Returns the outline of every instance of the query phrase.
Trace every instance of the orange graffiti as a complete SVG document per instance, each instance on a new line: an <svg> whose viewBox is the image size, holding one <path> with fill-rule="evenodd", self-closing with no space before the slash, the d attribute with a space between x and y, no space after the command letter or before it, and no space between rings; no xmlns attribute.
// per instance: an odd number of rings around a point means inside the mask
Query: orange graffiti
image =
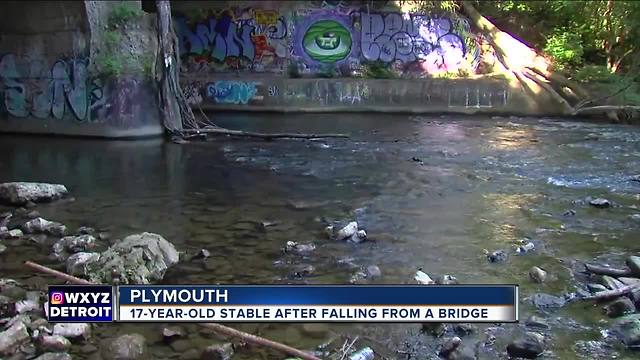
<svg viewBox="0 0 640 360"><path fill-rule="evenodd" d="M275 54L275 49L269 45L266 35L252 35L251 38L254 44L255 48L255 59L260 59L264 56L272 55Z"/></svg>

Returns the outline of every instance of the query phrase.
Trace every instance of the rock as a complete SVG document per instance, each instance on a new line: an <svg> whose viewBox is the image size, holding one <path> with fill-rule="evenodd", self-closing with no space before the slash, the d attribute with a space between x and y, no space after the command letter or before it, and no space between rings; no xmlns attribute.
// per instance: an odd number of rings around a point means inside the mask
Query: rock
<svg viewBox="0 0 640 360"><path fill-rule="evenodd" d="M309 253L315 250L316 248L315 244L310 243L306 244L302 244L292 241L288 241L284 249L283 249L285 253L290 252L301 254Z"/></svg>
<svg viewBox="0 0 640 360"><path fill-rule="evenodd" d="M83 276L87 274L89 265L96 262L100 260L100 253L94 253L80 252L70 256L66 261L66 265L67 273L71 275L78 276Z"/></svg>
<svg viewBox="0 0 640 360"><path fill-rule="evenodd" d="M38 343L41 349L45 351L60 352L66 351L70 348L71 344L69 340L62 336L56 335L43 335L38 338Z"/></svg>
<svg viewBox="0 0 640 360"><path fill-rule="evenodd" d="M170 343L170 346L175 352L182 353L189 349L193 347L192 343L190 341L183 339L179 339Z"/></svg>
<svg viewBox="0 0 640 360"><path fill-rule="evenodd" d="M12 182L0 184L0 201L13 205L23 205L29 202L43 202L55 200L61 198L67 194L68 192L64 185L43 183L25 182Z"/></svg>
<svg viewBox="0 0 640 360"><path fill-rule="evenodd" d="M366 241L367 237L365 230L358 230L357 232L350 237L348 241L351 242L356 243L360 243Z"/></svg>
<svg viewBox="0 0 640 360"><path fill-rule="evenodd" d="M515 251L517 252L515 253L522 254L520 255L533 251L535 248L535 244L534 244L531 242L526 242L521 245L517 246Z"/></svg>
<svg viewBox="0 0 640 360"><path fill-rule="evenodd" d="M94 228L86 226L81 226L76 230L75 235L90 235L95 236L96 232L96 231Z"/></svg>
<svg viewBox="0 0 640 360"><path fill-rule="evenodd" d="M226 344L209 346L203 351L201 359L204 360L229 360L233 356L234 352L233 344L229 343L224 343Z"/></svg>
<svg viewBox="0 0 640 360"><path fill-rule="evenodd" d="M27 300L21 300L16 302L15 305L15 311L18 313L23 313L32 311L36 310L40 310L40 306L38 302L33 300Z"/></svg>
<svg viewBox="0 0 640 360"><path fill-rule="evenodd" d="M179 327L165 327L162 332L163 338L165 342L169 342L175 339L180 337L184 337L185 334L183 329Z"/></svg>
<svg viewBox="0 0 640 360"><path fill-rule="evenodd" d="M563 214L563 216L572 216L576 215L576 211L572 209L570 209L566 211Z"/></svg>
<svg viewBox="0 0 640 360"><path fill-rule="evenodd" d="M617 289L622 287L625 286L623 283L612 277L607 275L603 275L600 280L602 284L608 288L609 289Z"/></svg>
<svg viewBox="0 0 640 360"><path fill-rule="evenodd" d="M337 240L343 240L349 238L353 235L357 233L358 229L358 223L354 221L349 223L344 227L337 231L335 238Z"/></svg>
<svg viewBox="0 0 640 360"><path fill-rule="evenodd" d="M78 236L66 236L57 241L53 246L53 250L56 255L63 257L65 253L72 253L85 252L89 250L94 248L96 244L96 239L91 235L80 235Z"/></svg>
<svg viewBox="0 0 640 360"><path fill-rule="evenodd" d="M508 258L508 254L503 250L497 250L487 255L488 261L494 263L501 262L505 262Z"/></svg>
<svg viewBox="0 0 640 360"><path fill-rule="evenodd" d="M633 273L637 275L640 275L640 257L638 256L630 256L625 260L626 264L632 272Z"/></svg>
<svg viewBox="0 0 640 360"><path fill-rule="evenodd" d="M91 325L88 323L56 323L53 328L53 335L57 335L73 339L88 339L91 334Z"/></svg>
<svg viewBox="0 0 640 360"><path fill-rule="evenodd" d="M421 327L421 331L425 333L429 334L435 337L439 337L443 335L447 330L447 326L443 323L438 323L430 322L428 323L422 323Z"/></svg>
<svg viewBox="0 0 640 360"><path fill-rule="evenodd" d="M330 332L330 328L328 324L322 323L302 323L302 332L307 335L313 338L323 338Z"/></svg>
<svg viewBox="0 0 640 360"><path fill-rule="evenodd" d="M452 275L445 274L445 275L438 276L435 281L436 284L441 285L453 285L458 284L458 281L456 277Z"/></svg>
<svg viewBox="0 0 640 360"><path fill-rule="evenodd" d="M51 352L49 353L45 353L41 355L34 359L35 360L72 360L72 356L67 353L61 352Z"/></svg>
<svg viewBox="0 0 640 360"><path fill-rule="evenodd" d="M84 354L88 354L96 352L98 349L95 345L91 344L86 344L81 347L80 347L79 351Z"/></svg>
<svg viewBox="0 0 640 360"><path fill-rule="evenodd" d="M617 320L612 330L612 334L617 337L620 341L628 347L633 348L640 346L640 314L634 314L625 316Z"/></svg>
<svg viewBox="0 0 640 360"><path fill-rule="evenodd" d="M65 225L38 217L38 218L29 221L23 225L23 230L27 233L43 233L59 237L64 236L67 230Z"/></svg>
<svg viewBox="0 0 640 360"><path fill-rule="evenodd" d="M602 198L595 198L597 199L593 199L589 200L589 204L597 208L609 208L611 205L610 201L606 199Z"/></svg>
<svg viewBox="0 0 640 360"><path fill-rule="evenodd" d="M448 360L475 360L478 358L477 357L473 348L471 347L465 346L461 346L451 353L447 359Z"/></svg>
<svg viewBox="0 0 640 360"><path fill-rule="evenodd" d="M191 257L191 260L195 260L206 259L210 257L211 255L211 253L206 249L201 249Z"/></svg>
<svg viewBox="0 0 640 360"><path fill-rule="evenodd" d="M36 210L31 210L24 215L25 217L30 219L34 219L41 216L39 212Z"/></svg>
<svg viewBox="0 0 640 360"><path fill-rule="evenodd" d="M23 322L17 321L6 330L0 333L0 355L9 356L16 352L21 345L29 339L27 328Z"/></svg>
<svg viewBox="0 0 640 360"><path fill-rule="evenodd" d="M549 329L549 325L547 324L546 320L542 318L535 315L531 315L525 322L525 325L529 327L541 329Z"/></svg>
<svg viewBox="0 0 640 360"><path fill-rule="evenodd" d="M633 302L629 298L625 297L621 297L616 299L610 303L605 306L604 309L606 315L612 318L618 317L635 312L636 309Z"/></svg>
<svg viewBox="0 0 640 360"><path fill-rule="evenodd" d="M5 245L1 244L0 245L0 254L4 253L6 251L7 247Z"/></svg>
<svg viewBox="0 0 640 360"><path fill-rule="evenodd" d="M577 355L582 359L615 359L619 358L619 354L615 351L611 345L602 341L583 341L581 340L576 342L573 348Z"/></svg>
<svg viewBox="0 0 640 360"><path fill-rule="evenodd" d="M541 293L535 293L531 298L532 302L536 308L544 310L545 309L559 308L565 305L566 302L564 298L555 296L549 294Z"/></svg>
<svg viewBox="0 0 640 360"><path fill-rule="evenodd" d="M200 359L201 355L201 351L197 349L190 349L180 355L179 360L196 360Z"/></svg>
<svg viewBox="0 0 640 360"><path fill-rule="evenodd" d="M587 287L592 294L603 291L606 291L607 289L604 285L600 284L590 283L586 285L588 286Z"/></svg>
<svg viewBox="0 0 640 360"><path fill-rule="evenodd" d="M295 278L302 278L309 275L314 273L316 268L312 265L308 264L300 264L293 267L292 272L292 276Z"/></svg>
<svg viewBox="0 0 640 360"><path fill-rule="evenodd" d="M475 326L470 324L464 323L453 324L453 330L457 335L461 336L468 335L472 333L476 330Z"/></svg>
<svg viewBox="0 0 640 360"><path fill-rule="evenodd" d="M368 265L366 269L366 277L370 279L373 279L382 277L382 273L379 267L375 265Z"/></svg>
<svg viewBox="0 0 640 360"><path fill-rule="evenodd" d="M146 232L128 236L102 253L98 261L88 263L85 275L92 281L96 283L111 283L118 281L124 284L148 284L152 282L161 280L169 267L179 262L179 255L174 246L160 235Z"/></svg>
<svg viewBox="0 0 640 360"><path fill-rule="evenodd" d="M449 338L442 346L439 352L439 356L443 357L444 358L448 358L450 354L458 348L462 341L460 337L454 336L456 337Z"/></svg>
<svg viewBox="0 0 640 360"><path fill-rule="evenodd" d="M146 341L143 335L135 333L129 334L122 335L114 339L105 346L101 348L101 352L103 360L134 360L143 358L146 352Z"/></svg>
<svg viewBox="0 0 640 360"><path fill-rule="evenodd" d="M15 239L19 238L23 236L23 232L19 229L12 229L7 232L7 238L11 239Z"/></svg>
<svg viewBox="0 0 640 360"><path fill-rule="evenodd" d="M422 284L427 285L434 284L434 281L431 279L429 275L424 272L420 270L418 270L415 275L414 279L418 282Z"/></svg>
<svg viewBox="0 0 640 360"><path fill-rule="evenodd" d="M540 268L536 266L534 266L530 269L529 273L529 277L535 282L538 283L542 283L546 280L547 274L547 272Z"/></svg>
<svg viewBox="0 0 640 360"><path fill-rule="evenodd" d="M640 279L638 278L624 277L620 277L616 280L618 280L624 284L627 285L632 285L636 283L640 282Z"/></svg>
<svg viewBox="0 0 640 360"><path fill-rule="evenodd" d="M516 340L510 343L507 347L507 351L509 356L519 358L533 359L537 357L543 353L544 349L544 339L541 335L536 333L527 332L524 337Z"/></svg>

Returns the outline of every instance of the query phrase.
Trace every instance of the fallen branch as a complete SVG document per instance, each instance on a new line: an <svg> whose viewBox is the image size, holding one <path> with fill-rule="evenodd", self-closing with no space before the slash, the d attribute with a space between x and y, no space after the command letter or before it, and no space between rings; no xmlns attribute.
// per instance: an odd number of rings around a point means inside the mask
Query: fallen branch
<svg viewBox="0 0 640 360"><path fill-rule="evenodd" d="M241 339L245 342L273 349L283 353L297 357L304 360L321 360L320 358L308 353L290 346L237 330L217 323L205 323L200 325L208 328L225 335ZM58 278L78 285L95 285L95 283L64 273L30 261L26 261L25 265L32 269Z"/></svg>
<svg viewBox="0 0 640 360"><path fill-rule="evenodd" d="M585 263L584 265L587 271L595 274L612 276L617 277L632 276L632 273L630 269L621 269L611 268L603 266Z"/></svg>
<svg viewBox="0 0 640 360"><path fill-rule="evenodd" d="M605 105L601 106L585 107L577 109L573 112L573 116L574 115L589 113L599 113L611 111L629 110L636 111L640 111L640 106L624 105L617 106L615 105Z"/></svg>
<svg viewBox="0 0 640 360"><path fill-rule="evenodd" d="M607 300L612 298L616 298L627 294L635 290L640 290L640 283L635 283L637 284L628 285L612 290L608 290L599 292L591 296L583 297L582 300Z"/></svg>
<svg viewBox="0 0 640 360"><path fill-rule="evenodd" d="M300 133L302 134L290 133L275 133L271 134L265 133L249 132L237 130L232 130L220 128L207 128L203 129L186 129L182 132L189 134L198 133L217 134L250 137L260 138L268 140L278 138L299 138L306 139L329 138L349 138L350 136L346 134L308 134Z"/></svg>
<svg viewBox="0 0 640 360"><path fill-rule="evenodd" d="M575 106L576 110L576 111L582 108L584 108L588 105L601 102L601 101L614 97L628 89L632 84L633 86L633 82L629 82L627 85L621 88L617 91L611 94L607 95L597 98L593 99L585 100L581 102Z"/></svg>

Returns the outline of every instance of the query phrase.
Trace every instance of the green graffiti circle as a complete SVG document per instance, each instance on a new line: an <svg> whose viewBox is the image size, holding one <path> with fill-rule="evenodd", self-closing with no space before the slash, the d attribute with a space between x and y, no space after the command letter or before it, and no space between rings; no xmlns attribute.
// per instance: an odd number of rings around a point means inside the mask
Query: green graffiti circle
<svg viewBox="0 0 640 360"><path fill-rule="evenodd" d="M306 32L302 40L304 51L314 60L325 63L333 63L347 57L351 51L352 41L351 34L344 26L337 22L332 20L323 20L313 23Z"/></svg>

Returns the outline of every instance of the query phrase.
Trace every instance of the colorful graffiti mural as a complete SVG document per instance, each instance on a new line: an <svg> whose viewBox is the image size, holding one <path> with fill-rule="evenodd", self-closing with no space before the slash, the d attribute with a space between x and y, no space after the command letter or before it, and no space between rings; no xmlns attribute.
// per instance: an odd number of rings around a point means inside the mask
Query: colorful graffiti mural
<svg viewBox="0 0 640 360"><path fill-rule="evenodd" d="M255 82L231 81L217 81L207 85L206 90L207 96L212 99L217 103L236 104L247 104L256 95L257 91Z"/></svg>
<svg viewBox="0 0 640 360"><path fill-rule="evenodd" d="M88 121L90 109L92 103L100 100L103 96L103 87L94 82L89 82L87 69L88 61L84 59L58 60L50 69L46 68L45 61L38 60L30 61L21 61L13 54L5 54L0 60L0 78L3 90L3 102L5 111L15 117L23 117L32 116L43 119L51 116L57 119L61 119L70 114L78 121Z"/></svg>
<svg viewBox="0 0 640 360"><path fill-rule="evenodd" d="M284 71L284 60L287 54L287 39L288 31L285 19L273 10L255 10L251 9L239 10L227 9L214 14L210 14L201 19L190 19L183 15L174 17L180 45L179 52L182 60L186 67L183 71L192 72L224 71L245 69L257 72L270 71Z"/></svg>

